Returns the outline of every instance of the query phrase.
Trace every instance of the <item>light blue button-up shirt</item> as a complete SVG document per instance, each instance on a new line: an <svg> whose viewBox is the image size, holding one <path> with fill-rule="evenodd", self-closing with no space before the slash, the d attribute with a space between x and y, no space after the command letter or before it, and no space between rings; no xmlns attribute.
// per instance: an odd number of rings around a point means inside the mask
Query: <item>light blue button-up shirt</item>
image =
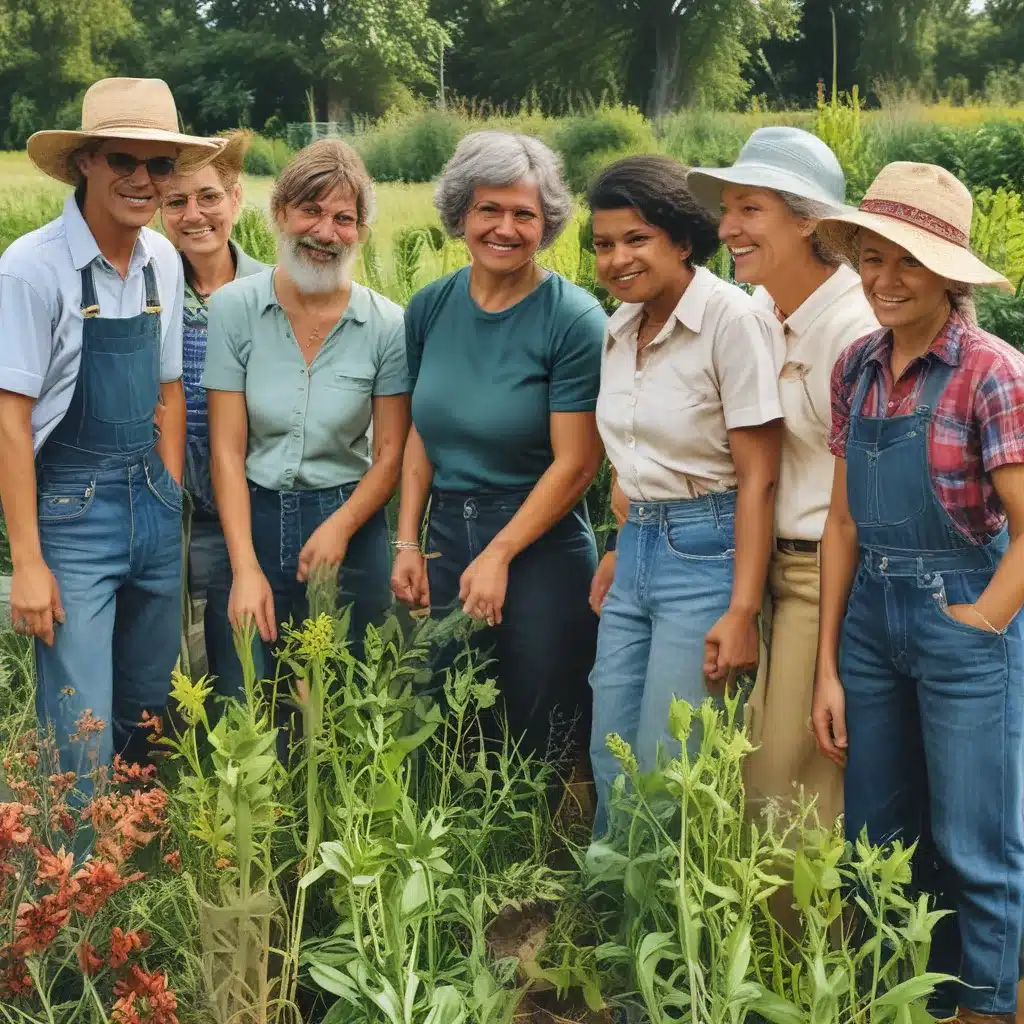
<svg viewBox="0 0 1024 1024"><path fill-rule="evenodd" d="M215 292L209 302L209 328L203 386L208 390L244 392L249 420L246 477L255 484L273 490L327 489L359 481L371 466L372 397L410 393L402 307L364 286L353 282L349 304L308 367L275 292L273 268L226 284Z"/></svg>
<svg viewBox="0 0 1024 1024"><path fill-rule="evenodd" d="M103 256L72 195L68 197L60 217L14 241L0 257L0 388L36 399L31 418L34 448L37 453L68 409L76 384L82 349L82 303L81 270L91 264L101 318L130 318L142 312L145 304L144 266L152 261L161 304L161 382L173 382L182 376L182 334L184 278L180 257L170 241L149 228L142 228L124 279Z"/></svg>

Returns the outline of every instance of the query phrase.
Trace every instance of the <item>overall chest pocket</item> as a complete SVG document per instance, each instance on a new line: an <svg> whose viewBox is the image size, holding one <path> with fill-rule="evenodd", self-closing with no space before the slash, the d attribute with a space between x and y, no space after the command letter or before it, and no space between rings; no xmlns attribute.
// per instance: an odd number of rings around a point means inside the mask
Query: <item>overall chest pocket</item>
<svg viewBox="0 0 1024 1024"><path fill-rule="evenodd" d="M98 332L88 339L82 354L82 367L85 403L88 414L97 421L108 424L137 424L153 418L159 394L159 332L149 327L149 317L136 330L112 331L108 334Z"/></svg>
<svg viewBox="0 0 1024 1024"><path fill-rule="evenodd" d="M921 445L926 439L922 437L920 426L915 424L899 434L885 439L881 444L869 444L851 440L847 446L847 500L852 517L859 526L899 526L918 516L924 510L929 483L926 462L921 453Z"/></svg>

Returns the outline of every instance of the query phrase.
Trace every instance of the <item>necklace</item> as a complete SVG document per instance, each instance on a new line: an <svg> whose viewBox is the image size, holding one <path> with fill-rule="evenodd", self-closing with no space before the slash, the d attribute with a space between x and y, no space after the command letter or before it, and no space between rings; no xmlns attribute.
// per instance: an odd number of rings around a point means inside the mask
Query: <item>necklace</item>
<svg viewBox="0 0 1024 1024"><path fill-rule="evenodd" d="M312 347L321 341L320 333L318 328L314 327L306 344L307 347Z"/></svg>

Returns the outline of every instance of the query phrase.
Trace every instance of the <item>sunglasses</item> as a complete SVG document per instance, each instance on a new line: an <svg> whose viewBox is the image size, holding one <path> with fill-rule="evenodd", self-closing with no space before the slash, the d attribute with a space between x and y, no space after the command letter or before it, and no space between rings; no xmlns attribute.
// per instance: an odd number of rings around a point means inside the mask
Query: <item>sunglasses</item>
<svg viewBox="0 0 1024 1024"><path fill-rule="evenodd" d="M140 164L144 164L150 177L154 181L168 179L174 172L177 161L175 157L158 156L146 159L140 159L130 154L119 152L109 152L104 154L105 159L110 169L119 177L129 177L135 172Z"/></svg>

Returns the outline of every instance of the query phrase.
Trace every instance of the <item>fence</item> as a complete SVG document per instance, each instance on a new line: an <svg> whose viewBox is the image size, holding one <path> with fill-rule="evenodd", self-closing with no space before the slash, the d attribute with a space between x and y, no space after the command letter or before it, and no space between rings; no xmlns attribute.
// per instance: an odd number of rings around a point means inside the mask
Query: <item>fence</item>
<svg viewBox="0 0 1024 1024"><path fill-rule="evenodd" d="M353 136L356 132L355 123L351 120L343 121L310 122L288 123L285 127L285 140L292 149L299 149L320 139L327 138L344 138Z"/></svg>

